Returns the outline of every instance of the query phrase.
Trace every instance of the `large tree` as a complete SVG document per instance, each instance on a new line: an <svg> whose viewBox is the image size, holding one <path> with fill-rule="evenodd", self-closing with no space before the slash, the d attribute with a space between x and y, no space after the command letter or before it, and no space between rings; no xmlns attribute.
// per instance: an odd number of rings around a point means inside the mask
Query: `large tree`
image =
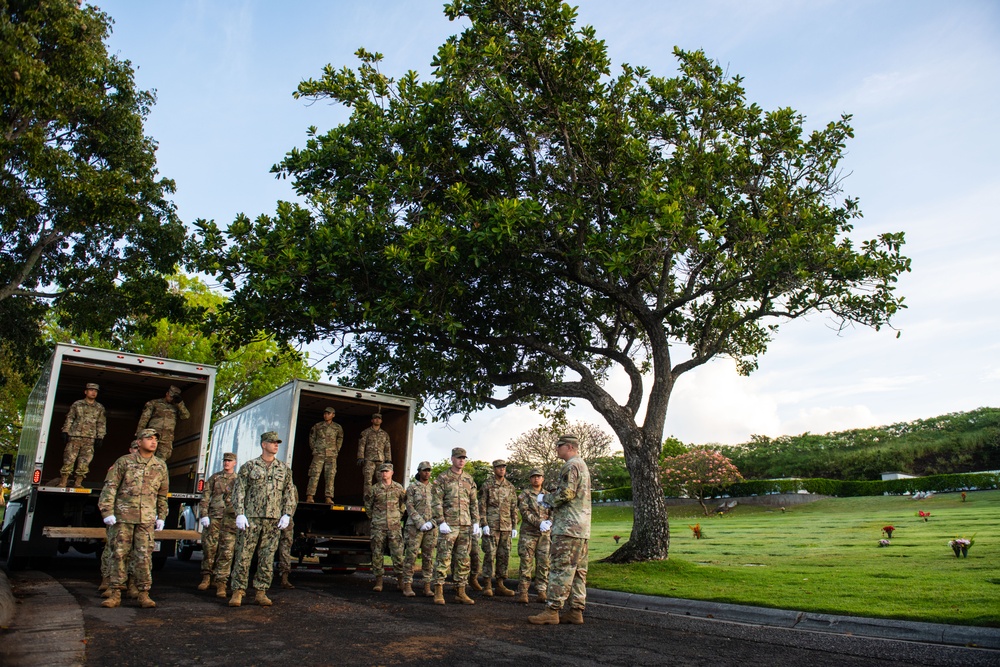
<svg viewBox="0 0 1000 667"><path fill-rule="evenodd" d="M130 63L108 53L104 40L109 35L111 19L94 6L82 6L75 0L0 0L0 182L0 302L19 302L22 313L32 309L29 304L58 305L63 322L75 330L112 330L136 311L178 314L182 301L170 297L163 274L171 274L182 256L186 233L167 197L173 190L173 183L157 176L154 141L143 133L143 124L155 99L153 93L136 89Z"/></svg>
<svg viewBox="0 0 1000 667"><path fill-rule="evenodd" d="M524 433L508 442L505 446L510 453L508 462L511 467L507 474L519 484L528 484L531 468L540 468L549 482L555 481L558 472L564 462L557 457L555 446L560 434L571 433L577 436L580 444L579 455L591 466L600 458L611 458L611 448L615 438L597 425L586 422L565 423L559 419L553 424L540 426Z"/></svg>
<svg viewBox="0 0 1000 667"><path fill-rule="evenodd" d="M852 131L847 116L807 133L804 117L787 108L767 112L747 102L739 77L730 77L701 52L675 51L680 71L668 79L626 64L613 75L605 46L591 27L577 27L575 10L555 0L456 0L444 8L450 19L466 18L470 26L440 47L427 82L410 71L397 80L379 71L381 55L360 49L357 69L327 67L320 78L300 83L298 97L343 104L353 111L348 121L324 133L312 127L304 148L292 150L274 170L292 180L303 204L280 202L274 215L235 219L224 236L212 223L201 223L209 249L223 251L216 267L233 294L228 315L239 327L256 331L264 325L283 338L337 340L343 347L333 369L352 384L420 395L433 418L519 404L560 408L574 400L587 401L609 424L622 444L633 487L635 521L631 539L611 557L617 562L668 557L668 518L657 467L669 398L680 376L719 355L732 357L743 374L753 370L780 322L820 311L842 325L854 322L879 328L903 305L894 291L897 275L909 268L898 232L858 243L851 231L859 204L842 194L839 164ZM628 385L623 395L611 394L606 383L613 371Z"/></svg>

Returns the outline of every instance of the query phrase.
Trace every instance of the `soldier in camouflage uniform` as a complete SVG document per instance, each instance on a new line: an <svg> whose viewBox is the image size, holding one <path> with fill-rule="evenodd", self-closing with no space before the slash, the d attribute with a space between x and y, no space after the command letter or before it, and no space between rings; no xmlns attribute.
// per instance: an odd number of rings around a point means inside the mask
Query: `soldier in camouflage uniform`
<svg viewBox="0 0 1000 667"><path fill-rule="evenodd" d="M375 576L374 591L381 592L383 588L384 562L385 548L388 543L392 559L393 570L397 573L397 585L402 590L402 578L398 576L403 568L403 546L401 517L406 508L406 493L399 483L392 480L393 468L392 463L382 463L378 469L379 479L365 495L365 509L369 516L371 527L372 570Z"/></svg>
<svg viewBox="0 0 1000 667"><path fill-rule="evenodd" d="M287 527L296 508L293 495L292 471L286 464L275 458L281 441L276 432L268 431L261 435L262 455L245 463L240 468L234 488L233 503L238 531L231 582L233 593L228 606L240 607L247 587L251 562L256 552L258 563L253 582L256 592L255 602L262 606L270 606L273 602L265 595L272 581L279 532Z"/></svg>
<svg viewBox="0 0 1000 667"><path fill-rule="evenodd" d="M101 558L101 568L102 580L97 592L101 593L106 593L103 597L110 597L110 584L113 568L113 551L111 539L111 526L106 527L106 539ZM138 440L133 440L128 450L129 454L134 454L138 452L139 446ZM132 573L134 558L130 558L129 567L129 578L133 580Z"/></svg>
<svg viewBox="0 0 1000 667"><path fill-rule="evenodd" d="M507 576L512 539L517 538L517 493L514 487L506 478L506 461L500 459L493 462L494 477L488 479L484 482L479 501L479 510L484 546L486 584L484 590L484 596L493 597L492 577L496 578L496 589L498 594L511 597L516 594L505 586L505 580Z"/></svg>
<svg viewBox="0 0 1000 667"><path fill-rule="evenodd" d="M139 433L139 451L119 458L108 472L98 504L105 525L112 528L111 534L113 567L110 585L113 593L101 605L108 608L118 607L121 602L121 592L125 587L129 558L135 557L133 572L140 604L143 608L156 607L148 594L151 584L151 554L154 530L162 530L168 510L169 477L166 464L154 455L157 444L156 432L150 428Z"/></svg>
<svg viewBox="0 0 1000 667"><path fill-rule="evenodd" d="M467 456L465 448L455 447L452 451L452 466L437 477L432 484L432 495L434 523L438 526L439 534L435 565L434 604L444 604L443 587L451 566L452 557L457 560L454 576L457 601L467 604L475 604L465 591L469 575L469 544L473 535L481 535L478 506L476 495L476 485L472 477L464 471Z"/></svg>
<svg viewBox="0 0 1000 667"><path fill-rule="evenodd" d="M364 484L364 494L366 498L373 482L373 477L378 467L384 462L391 463L391 451L389 435L381 429L382 417L381 413L374 413L371 419L372 425L360 434L357 458L357 465L362 468L362 472Z"/></svg>
<svg viewBox="0 0 1000 667"><path fill-rule="evenodd" d="M68 477L75 472L74 487L82 487L83 480L89 471L89 465L94 455L94 449L100 447L106 434L106 416L105 409L96 399L100 385L88 382L85 386L85 398L75 401L71 406L65 420L62 430L65 446L58 487L65 488L68 483Z"/></svg>
<svg viewBox="0 0 1000 667"><path fill-rule="evenodd" d="M289 580L292 559L291 550L294 541L295 531L294 520L290 519L287 527L280 531L278 549L278 566L277 570L280 577L280 586L284 589L294 589L295 587ZM293 482L291 489L293 496L293 504L297 507L299 495Z"/></svg>
<svg viewBox="0 0 1000 667"><path fill-rule="evenodd" d="M165 461L169 460L172 453L175 428L178 419L185 420L189 418L190 414L181 398L182 390L176 386L171 385L163 398L152 400L146 403L137 425L137 433L143 429L148 428L156 429L160 436L156 455Z"/></svg>
<svg viewBox="0 0 1000 667"><path fill-rule="evenodd" d="M233 489L236 479L235 469L237 460L236 454L232 452L223 453L223 470L211 475L205 485L202 499L199 505L200 522L203 528L201 540L203 557L201 568L202 580L198 586L198 590L207 590L211 584L213 571L217 563L218 550L223 531L224 520L228 516L235 522L235 514L232 502ZM225 597L226 578L230 575L227 567L223 577L216 579L216 587L221 587ZM235 533L229 538L235 541Z"/></svg>
<svg viewBox="0 0 1000 667"><path fill-rule="evenodd" d="M536 496L539 503L552 508L552 518L541 522L540 530L551 528L552 538L550 568L547 587L547 607L542 613L529 617L529 622L542 625L563 623L582 624L586 600L586 578L588 566L588 547L591 524L591 490L589 469L579 454L578 437L571 435L562 435L556 443L557 456L565 462L560 470L558 485L553 492ZM569 599L569 611L561 619L558 612Z"/></svg>
<svg viewBox="0 0 1000 667"><path fill-rule="evenodd" d="M434 547L438 537L437 527L433 521L432 494L429 480L432 467L429 461L419 463L416 479L406 488L406 502L407 520L405 528L405 550L403 570L403 595L409 597L416 596L412 589L413 575L417 555L421 553L424 588L424 596L432 596L431 585L434 564L433 559Z"/></svg>
<svg viewBox="0 0 1000 667"><path fill-rule="evenodd" d="M532 470L529 477L530 487L522 491L518 497L518 505L522 519L518 552L520 565L517 602L528 604L528 594L533 572L536 591L536 602L546 602L547 580L549 568L551 529L546 523L547 530L542 531L542 523L550 519L550 510L537 502L537 497L542 491L544 476L542 471L536 468Z"/></svg>
<svg viewBox="0 0 1000 667"><path fill-rule="evenodd" d="M343 441L343 430L341 426L332 420L337 413L333 407L327 407L324 412L323 421L316 424L310 429L309 442L313 457L309 468L308 475L307 493L305 502L313 503L319 480L320 475L325 473L325 495L324 502L328 504L333 503L334 491L334 484L337 466L337 460Z"/></svg>

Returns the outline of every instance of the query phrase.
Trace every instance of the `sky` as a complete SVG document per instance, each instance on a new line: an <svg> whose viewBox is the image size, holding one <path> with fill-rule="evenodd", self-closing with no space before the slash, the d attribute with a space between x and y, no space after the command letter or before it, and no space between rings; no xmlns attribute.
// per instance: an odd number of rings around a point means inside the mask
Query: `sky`
<svg viewBox="0 0 1000 667"><path fill-rule="evenodd" d="M689 444L735 444L759 435L818 433L901 422L1000 404L1000 213L1000 131L1000 4L990 0L702 0L584 0L578 3L579 23L592 25L607 45L613 65L643 65L661 77L677 72L672 48L702 49L731 74L743 77L748 100L768 110L789 106L806 116L808 128L818 128L849 112L855 132L844 163L845 193L860 200L864 218L856 222L857 239L903 230L913 270L897 283L908 307L893 320L894 330L849 329L840 333L822 314L783 324L753 375L741 378L730 360L718 359L681 377L672 395L665 433ZM358 47L384 54L382 72L394 77L413 69L426 79L437 47L464 27L443 15L443 2L420 0L269 2L262 0L110 0L97 3L115 22L109 50L134 64L138 86L158 93L145 130L157 140L159 172L178 184L174 201L182 220L213 219L224 227L241 212L253 217L274 211L277 201L294 199L289 182L276 180L268 170L294 147L303 146L309 125L325 131L349 117L343 108L294 100L292 94L300 80L319 76L326 65L355 67ZM506 443L544 421L526 408L513 407L416 427L412 462L443 460L454 446L465 446L475 460L506 456ZM577 404L570 417L607 426L587 404ZM613 376L608 387L624 401L626 384Z"/></svg>

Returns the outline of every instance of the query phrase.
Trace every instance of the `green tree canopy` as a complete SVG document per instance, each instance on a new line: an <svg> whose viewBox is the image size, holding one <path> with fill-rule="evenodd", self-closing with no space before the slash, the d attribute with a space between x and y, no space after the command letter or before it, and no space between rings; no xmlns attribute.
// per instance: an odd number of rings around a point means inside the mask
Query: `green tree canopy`
<svg viewBox="0 0 1000 667"><path fill-rule="evenodd" d="M325 67L321 77L300 83L297 96L348 106L351 119L325 132L311 127L304 147L292 150L274 171L292 180L304 204L280 202L274 215L236 218L224 236L212 223L200 222L208 250L204 267L217 271L233 295L221 323L235 332L266 329L283 339L336 341L342 346L332 369L344 383L421 396L434 419L517 403L560 409L573 400L587 401L608 423L621 442L632 482L635 516L632 538L611 557L617 561L667 558L670 535L658 468L668 401L679 377L721 354L735 359L741 372L751 372L782 321L820 311L842 325L853 322L880 328L903 304L894 290L897 276L909 268L901 233L887 233L859 243L851 235L859 204L841 193L840 163L851 129L847 115L809 133L803 117L787 107L768 112L746 101L740 78L728 76L702 52L675 51L680 71L668 79L627 64L613 75L605 46L592 27L577 27L575 9L556 0L454 0L444 10L452 20L463 16L471 25L439 47L428 82L411 71L396 79L381 73L381 55L360 49L357 69ZM614 370L628 384L623 396L609 392L607 381Z"/></svg>
<svg viewBox="0 0 1000 667"><path fill-rule="evenodd" d="M564 462L557 457L555 445L560 434L571 433L579 437L579 454L592 469L597 460L611 457L611 448L615 438L595 424L581 421L570 423L557 419L554 423L537 427L526 432L508 442L505 446L510 453L508 460L508 477L519 486L528 485L531 469L538 468L544 473L547 486L557 480L557 475Z"/></svg>

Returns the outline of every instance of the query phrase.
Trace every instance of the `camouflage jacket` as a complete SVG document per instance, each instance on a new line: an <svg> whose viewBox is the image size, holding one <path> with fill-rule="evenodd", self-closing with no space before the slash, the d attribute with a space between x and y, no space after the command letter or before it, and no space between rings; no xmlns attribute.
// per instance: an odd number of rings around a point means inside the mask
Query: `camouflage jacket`
<svg viewBox="0 0 1000 667"><path fill-rule="evenodd" d="M185 420L189 418L190 414L182 400L172 404L163 398L158 398L147 402L141 415L136 429L136 433L146 428L155 429L159 434L159 441L172 442L177 419Z"/></svg>
<svg viewBox="0 0 1000 667"><path fill-rule="evenodd" d="M105 408L99 402L89 403L83 398L74 402L71 406L61 431L72 437L93 438L103 438L106 434L106 417Z"/></svg>
<svg viewBox="0 0 1000 667"><path fill-rule="evenodd" d="M463 471L457 475L450 468L438 476L432 484L433 520L438 526L443 522L447 522L451 528L463 527L472 525L480 520L476 495L476 485L471 475Z"/></svg>
<svg viewBox="0 0 1000 667"><path fill-rule="evenodd" d="M591 486L589 469L581 457L577 456L565 462L559 472L557 489L544 495L544 502L552 507L551 518L553 522L552 534L585 539L590 539L591 517Z"/></svg>
<svg viewBox="0 0 1000 667"><path fill-rule="evenodd" d="M143 458L139 452L119 457L108 471L98 503L102 518L115 515L117 522L131 524L152 524L156 518L165 519L168 513L167 496L169 492L169 476L166 464L160 459L154 456Z"/></svg>
<svg viewBox="0 0 1000 667"><path fill-rule="evenodd" d="M379 481L372 486L365 498L365 508L368 513L372 526L397 531L402 528L401 517L406 508L406 493L401 485L394 481L387 485Z"/></svg>
<svg viewBox="0 0 1000 667"><path fill-rule="evenodd" d="M309 436L309 445L312 452L315 455L322 453L326 455L336 457L341 448L343 440L343 428L335 422L328 422L324 421L316 424L311 428Z"/></svg>
<svg viewBox="0 0 1000 667"><path fill-rule="evenodd" d="M542 521L550 518L550 509L540 506L537 502L537 496L538 492L534 492L530 487L521 491L518 497L518 507L520 511L522 519L521 524L521 530L522 534L539 535L540 533L539 526Z"/></svg>
<svg viewBox="0 0 1000 667"><path fill-rule="evenodd" d="M233 472L228 474L224 471L219 471L211 476L206 483L202 499L199 505L199 513L202 517L207 516L213 519L220 519L226 515L235 517L232 501L232 496L237 474Z"/></svg>
<svg viewBox="0 0 1000 667"><path fill-rule="evenodd" d="M391 462L391 452L389 435L385 431L381 429L377 431L369 427L362 432L360 437L357 458L371 461L382 462Z"/></svg>
<svg viewBox="0 0 1000 667"><path fill-rule="evenodd" d="M425 484L416 480L406 488L406 498L407 524L419 527L428 521L433 521L433 508L432 485L429 481Z"/></svg>
<svg viewBox="0 0 1000 667"><path fill-rule="evenodd" d="M484 483L481 491L479 505L480 525L489 525L492 531L510 531L516 527L518 518L517 511L517 500L516 491L512 484L505 478L497 482L496 476L491 476Z"/></svg>
<svg viewBox="0 0 1000 667"><path fill-rule="evenodd" d="M235 513L250 518L260 518L277 519L286 514L290 516L294 514L296 508L292 491L292 474L290 468L281 460L275 459L269 464L259 457L245 463L240 467L234 487L233 498L233 508Z"/></svg>

